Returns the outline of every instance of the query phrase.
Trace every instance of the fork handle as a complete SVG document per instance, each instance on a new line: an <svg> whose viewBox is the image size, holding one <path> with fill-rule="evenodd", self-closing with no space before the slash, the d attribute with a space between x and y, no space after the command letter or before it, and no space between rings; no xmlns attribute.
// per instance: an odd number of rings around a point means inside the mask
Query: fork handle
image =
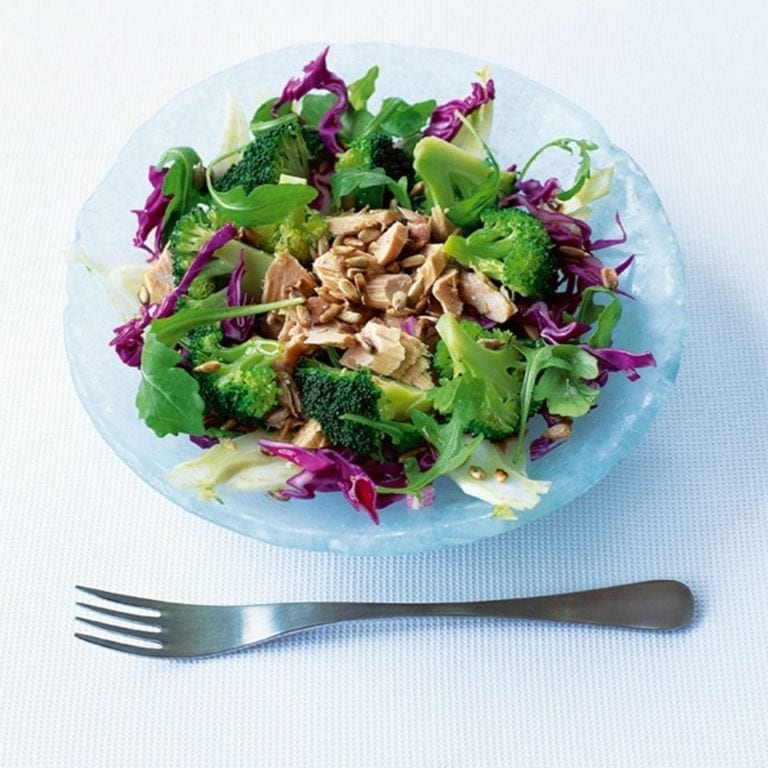
<svg viewBox="0 0 768 768"><path fill-rule="evenodd" d="M282 610L274 617L281 626L275 628L279 633L295 631L314 626L344 621L394 617L455 616L529 619L647 629L672 629L688 624L693 614L693 597L688 587L680 582L669 580L655 580L585 591L545 596L488 601L441 603L355 603L339 602L293 603L281 606Z"/></svg>

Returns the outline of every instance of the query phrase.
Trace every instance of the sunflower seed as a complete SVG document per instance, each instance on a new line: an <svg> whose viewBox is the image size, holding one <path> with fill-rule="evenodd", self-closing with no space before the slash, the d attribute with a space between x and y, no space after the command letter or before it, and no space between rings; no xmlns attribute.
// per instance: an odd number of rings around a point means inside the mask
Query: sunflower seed
<svg viewBox="0 0 768 768"><path fill-rule="evenodd" d="M363 295L367 286L367 282L365 277L363 273L358 272L354 274L354 279L353 277L354 284L358 292L361 296Z"/></svg>
<svg viewBox="0 0 768 768"><path fill-rule="evenodd" d="M590 255L588 251L577 247L566 245L560 245L559 250L560 254L568 258L577 259L581 259L588 258Z"/></svg>
<svg viewBox="0 0 768 768"><path fill-rule="evenodd" d="M343 308L341 304L331 303L333 304L328 304L318 316L317 322L321 324L328 322L337 316L341 312Z"/></svg>
<svg viewBox="0 0 768 768"><path fill-rule="evenodd" d="M303 305L299 305L295 307L298 321L300 325L307 328L311 327L313 321L311 313L307 307Z"/></svg>
<svg viewBox="0 0 768 768"><path fill-rule="evenodd" d="M479 481L483 481L487 478L487 474L485 470L478 466L473 465L469 469L469 473L472 478Z"/></svg>
<svg viewBox="0 0 768 768"><path fill-rule="evenodd" d="M619 283L618 276L614 268L610 267L604 267L600 270L602 285L609 290L617 290Z"/></svg>
<svg viewBox="0 0 768 768"><path fill-rule="evenodd" d="M358 312L349 309L345 309L338 314L338 319L343 322L351 325L355 325L361 321L363 316Z"/></svg>
<svg viewBox="0 0 768 768"><path fill-rule="evenodd" d="M425 263L425 256L422 254L415 254L405 258L400 261L400 266L405 269L414 268L421 266Z"/></svg>
<svg viewBox="0 0 768 768"><path fill-rule="evenodd" d="M368 244L376 240L381 234L381 229L374 227L361 230L358 234L358 237L361 242L365 244Z"/></svg>
<svg viewBox="0 0 768 768"><path fill-rule="evenodd" d="M349 268L360 268L365 269L371 266L371 257L365 254L357 254L345 259L345 266Z"/></svg>
<svg viewBox="0 0 768 768"><path fill-rule="evenodd" d="M193 372L204 373L212 373L218 371L221 367L221 363L215 360L211 360L203 363L193 368Z"/></svg>
<svg viewBox="0 0 768 768"><path fill-rule="evenodd" d="M559 422L549 427L542 435L547 439L553 441L567 439L571 434L571 428L569 423L565 422Z"/></svg>
<svg viewBox="0 0 768 768"><path fill-rule="evenodd" d="M357 290L354 284L349 279L343 278L338 281L338 290L348 299L357 302L360 298Z"/></svg>
<svg viewBox="0 0 768 768"><path fill-rule="evenodd" d="M407 299L410 301L416 301L421 298L424 290L424 281L422 277L418 276L414 281L407 293Z"/></svg>

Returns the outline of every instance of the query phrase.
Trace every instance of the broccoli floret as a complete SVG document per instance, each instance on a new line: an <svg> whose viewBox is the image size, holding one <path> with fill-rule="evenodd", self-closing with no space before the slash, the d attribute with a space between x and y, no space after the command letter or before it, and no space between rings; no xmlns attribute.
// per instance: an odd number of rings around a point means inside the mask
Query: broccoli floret
<svg viewBox="0 0 768 768"><path fill-rule="evenodd" d="M303 358L294 372L294 378L299 388L303 413L319 422L323 432L334 445L347 447L362 455L372 455L380 449L383 430L374 426L394 422L404 422L410 419L413 410L427 407L427 399L424 392L408 384L372 374L366 369L353 370L335 367L311 358ZM349 420L346 416L358 417L369 423Z"/></svg>
<svg viewBox="0 0 768 768"><path fill-rule="evenodd" d="M279 253L286 250L299 261L303 263L310 261L311 250L316 248L320 238L328 235L328 226L325 219L318 213L307 208L298 208L277 224L260 226L251 229L258 238L259 244L266 250L272 253Z"/></svg>
<svg viewBox="0 0 768 768"><path fill-rule="evenodd" d="M227 223L222 213L212 208L204 208L199 206L194 208L180 218L171 232L167 245L171 258L174 284L178 285L191 264L216 231ZM215 276L209 268L205 274L201 274L193 281L188 290L190 297L200 299L213 293L216 289Z"/></svg>
<svg viewBox="0 0 768 768"><path fill-rule="evenodd" d="M415 147L413 164L417 175L425 184L427 209L438 206L445 210L449 219L461 227L474 226L485 208L494 207L501 196L511 191L516 177L514 173L500 170L489 150L484 157L479 157L451 143L433 136L429 136L420 140Z"/></svg>
<svg viewBox="0 0 768 768"><path fill-rule="evenodd" d="M552 254L553 243L542 223L523 209L515 208L487 210L481 214L482 227L465 238L457 235L451 235L445 243L445 251L455 260L464 266L471 267L513 290L522 296L530 298L545 298L555 289L557 270Z"/></svg>
<svg viewBox="0 0 768 768"><path fill-rule="evenodd" d="M214 257L193 281L187 292L190 298L203 299L225 286L233 269L238 265L240 258L244 258L246 267L243 287L250 294L259 298L265 274L272 261L271 255L237 240L231 240L215 252ZM215 233L228 222L225 214L214 207L197 206L180 218L171 232L167 247L171 256L173 281L177 285L201 250Z"/></svg>
<svg viewBox="0 0 768 768"><path fill-rule="evenodd" d="M303 414L319 422L323 432L333 445L347 447L360 454L369 456L378 452L381 444L381 434L369 426L341 418L348 413L372 420L379 419L379 400L382 392L374 383L370 372L366 369L351 370L333 367L309 358L304 358L294 371L294 378L299 388Z"/></svg>
<svg viewBox="0 0 768 768"><path fill-rule="evenodd" d="M225 192L237 187L242 187L248 195L255 187L266 184L277 184L282 174L306 179L309 175L310 165L310 153L305 140L305 134L296 115L288 115L274 120L253 125L254 138L245 148L241 159L227 170L214 184L217 191Z"/></svg>
<svg viewBox="0 0 768 768"><path fill-rule="evenodd" d="M387 181L397 182L406 177L409 188L413 184L415 177L412 160L406 152L387 134L378 132L358 136L337 159L335 168L337 172L352 171L380 171L386 175L388 180L379 185L359 187L354 194L354 200L345 201L352 207L360 208L366 205L378 209L387 203L385 197L389 189Z"/></svg>
<svg viewBox="0 0 768 768"><path fill-rule="evenodd" d="M449 369L445 356L450 358L451 378L432 391L431 398L435 409L440 413L452 415L462 420L468 432L486 437L491 440L499 440L517 433L520 421L520 397L523 377L524 357L513 343L515 337L510 332L498 331L495 338L502 344L497 348L490 348L478 342L484 329L470 330L471 321L460 322L453 314L443 314L436 325L443 347L440 364L443 376Z"/></svg>
<svg viewBox="0 0 768 768"><path fill-rule="evenodd" d="M311 168L315 168L321 164L324 160L329 160L332 158L331 154L324 144L317 130L306 126L302 126L302 135L309 155Z"/></svg>
<svg viewBox="0 0 768 768"><path fill-rule="evenodd" d="M345 152L337 160L336 169L352 168L366 170L381 168L393 181L398 181L405 176L411 184L415 176L411 158L403 149L395 143L392 137L384 133L374 133L364 135L352 142Z"/></svg>
<svg viewBox="0 0 768 768"><path fill-rule="evenodd" d="M234 419L240 426L256 425L262 417L276 405L280 391L272 364L283 352L283 345L275 341L254 337L242 343L231 346L225 346L221 326L217 323L193 329L181 339L181 345L187 352L188 362L200 386L200 394L212 413L225 420Z"/></svg>

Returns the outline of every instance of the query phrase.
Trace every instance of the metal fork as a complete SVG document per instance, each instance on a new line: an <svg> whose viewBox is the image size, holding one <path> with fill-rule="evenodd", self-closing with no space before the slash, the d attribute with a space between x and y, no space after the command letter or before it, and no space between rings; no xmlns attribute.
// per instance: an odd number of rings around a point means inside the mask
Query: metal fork
<svg viewBox="0 0 768 768"><path fill-rule="evenodd" d="M128 642L77 632L75 637L109 648L134 654L159 657L196 657L216 655L256 645L290 633L332 623L375 618L445 616L531 619L657 630L672 629L687 625L693 614L693 597L687 585L671 580L656 580L577 592L546 596L474 602L436 603L389 603L305 602L231 606L182 604L129 596L81 586L76 589L121 607L79 602L75 604L111 621L78 616L79 620L93 627L128 638Z"/></svg>

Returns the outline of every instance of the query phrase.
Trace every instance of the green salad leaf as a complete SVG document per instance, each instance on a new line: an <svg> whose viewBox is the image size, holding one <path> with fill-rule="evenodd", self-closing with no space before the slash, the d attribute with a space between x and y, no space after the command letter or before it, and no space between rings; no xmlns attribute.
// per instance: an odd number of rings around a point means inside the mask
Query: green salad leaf
<svg viewBox="0 0 768 768"><path fill-rule="evenodd" d="M378 65L374 65L360 78L348 85L348 89L349 105L356 111L360 111L366 109L368 101L374 94L377 80L380 71Z"/></svg>
<svg viewBox="0 0 768 768"><path fill-rule="evenodd" d="M178 219L197 205L203 197L195 185L195 167L202 164L201 159L195 150L189 147L174 147L167 150L162 156L157 164L157 168L167 168L167 172L162 184L162 194L170 198L162 220L162 228L167 238Z"/></svg>
<svg viewBox="0 0 768 768"><path fill-rule="evenodd" d="M464 425L461 419L453 417L450 421L441 424L424 412L416 410L411 413L411 421L437 453L436 461L429 469L422 471L416 459L411 457L405 461L405 469L409 485L395 488L377 487L377 492L384 494L389 493L417 493L430 485L440 477L451 472L464 464L473 452L483 440L482 436L466 438L464 432Z"/></svg>
<svg viewBox="0 0 768 768"><path fill-rule="evenodd" d="M579 155L579 163L574 180L571 186L556 195L559 200L565 201L575 196L581 189L590 177L591 173L591 161L590 152L597 150L599 146L589 140L569 138L560 138L547 143L538 149L527 161L520 172L520 178L525 178L528 170L535 160L549 148L558 148L570 154L577 150Z"/></svg>
<svg viewBox="0 0 768 768"><path fill-rule="evenodd" d="M618 297L615 292L600 286L590 286L583 291L583 297L576 314L577 321L593 326L593 331L587 342L592 348L604 348L612 346L612 334L622 314L622 308ZM601 303L598 299L602 299L606 303Z"/></svg>
<svg viewBox="0 0 768 768"><path fill-rule="evenodd" d="M407 186L407 179L394 180L380 169L373 169L345 168L336 171L331 179L331 187L334 205L339 206L341 199L360 190L369 190L378 188L382 189L382 197L385 189L389 190L400 205L409 208L411 207Z"/></svg>
<svg viewBox="0 0 768 768"><path fill-rule="evenodd" d="M198 382L187 371L177 367L182 358L179 353L159 340L157 336L150 327L145 336L140 369L141 379L136 398L136 404L140 417L159 437L184 433L192 435L203 435L206 431L203 420L205 405L200 395Z"/></svg>
<svg viewBox="0 0 768 768"><path fill-rule="evenodd" d="M210 195L216 206L221 209L235 225L249 227L279 223L297 209L305 207L317 197L317 189L307 184L266 184L255 187L250 193L246 193L244 187L238 186L224 192L215 189L209 179Z"/></svg>

